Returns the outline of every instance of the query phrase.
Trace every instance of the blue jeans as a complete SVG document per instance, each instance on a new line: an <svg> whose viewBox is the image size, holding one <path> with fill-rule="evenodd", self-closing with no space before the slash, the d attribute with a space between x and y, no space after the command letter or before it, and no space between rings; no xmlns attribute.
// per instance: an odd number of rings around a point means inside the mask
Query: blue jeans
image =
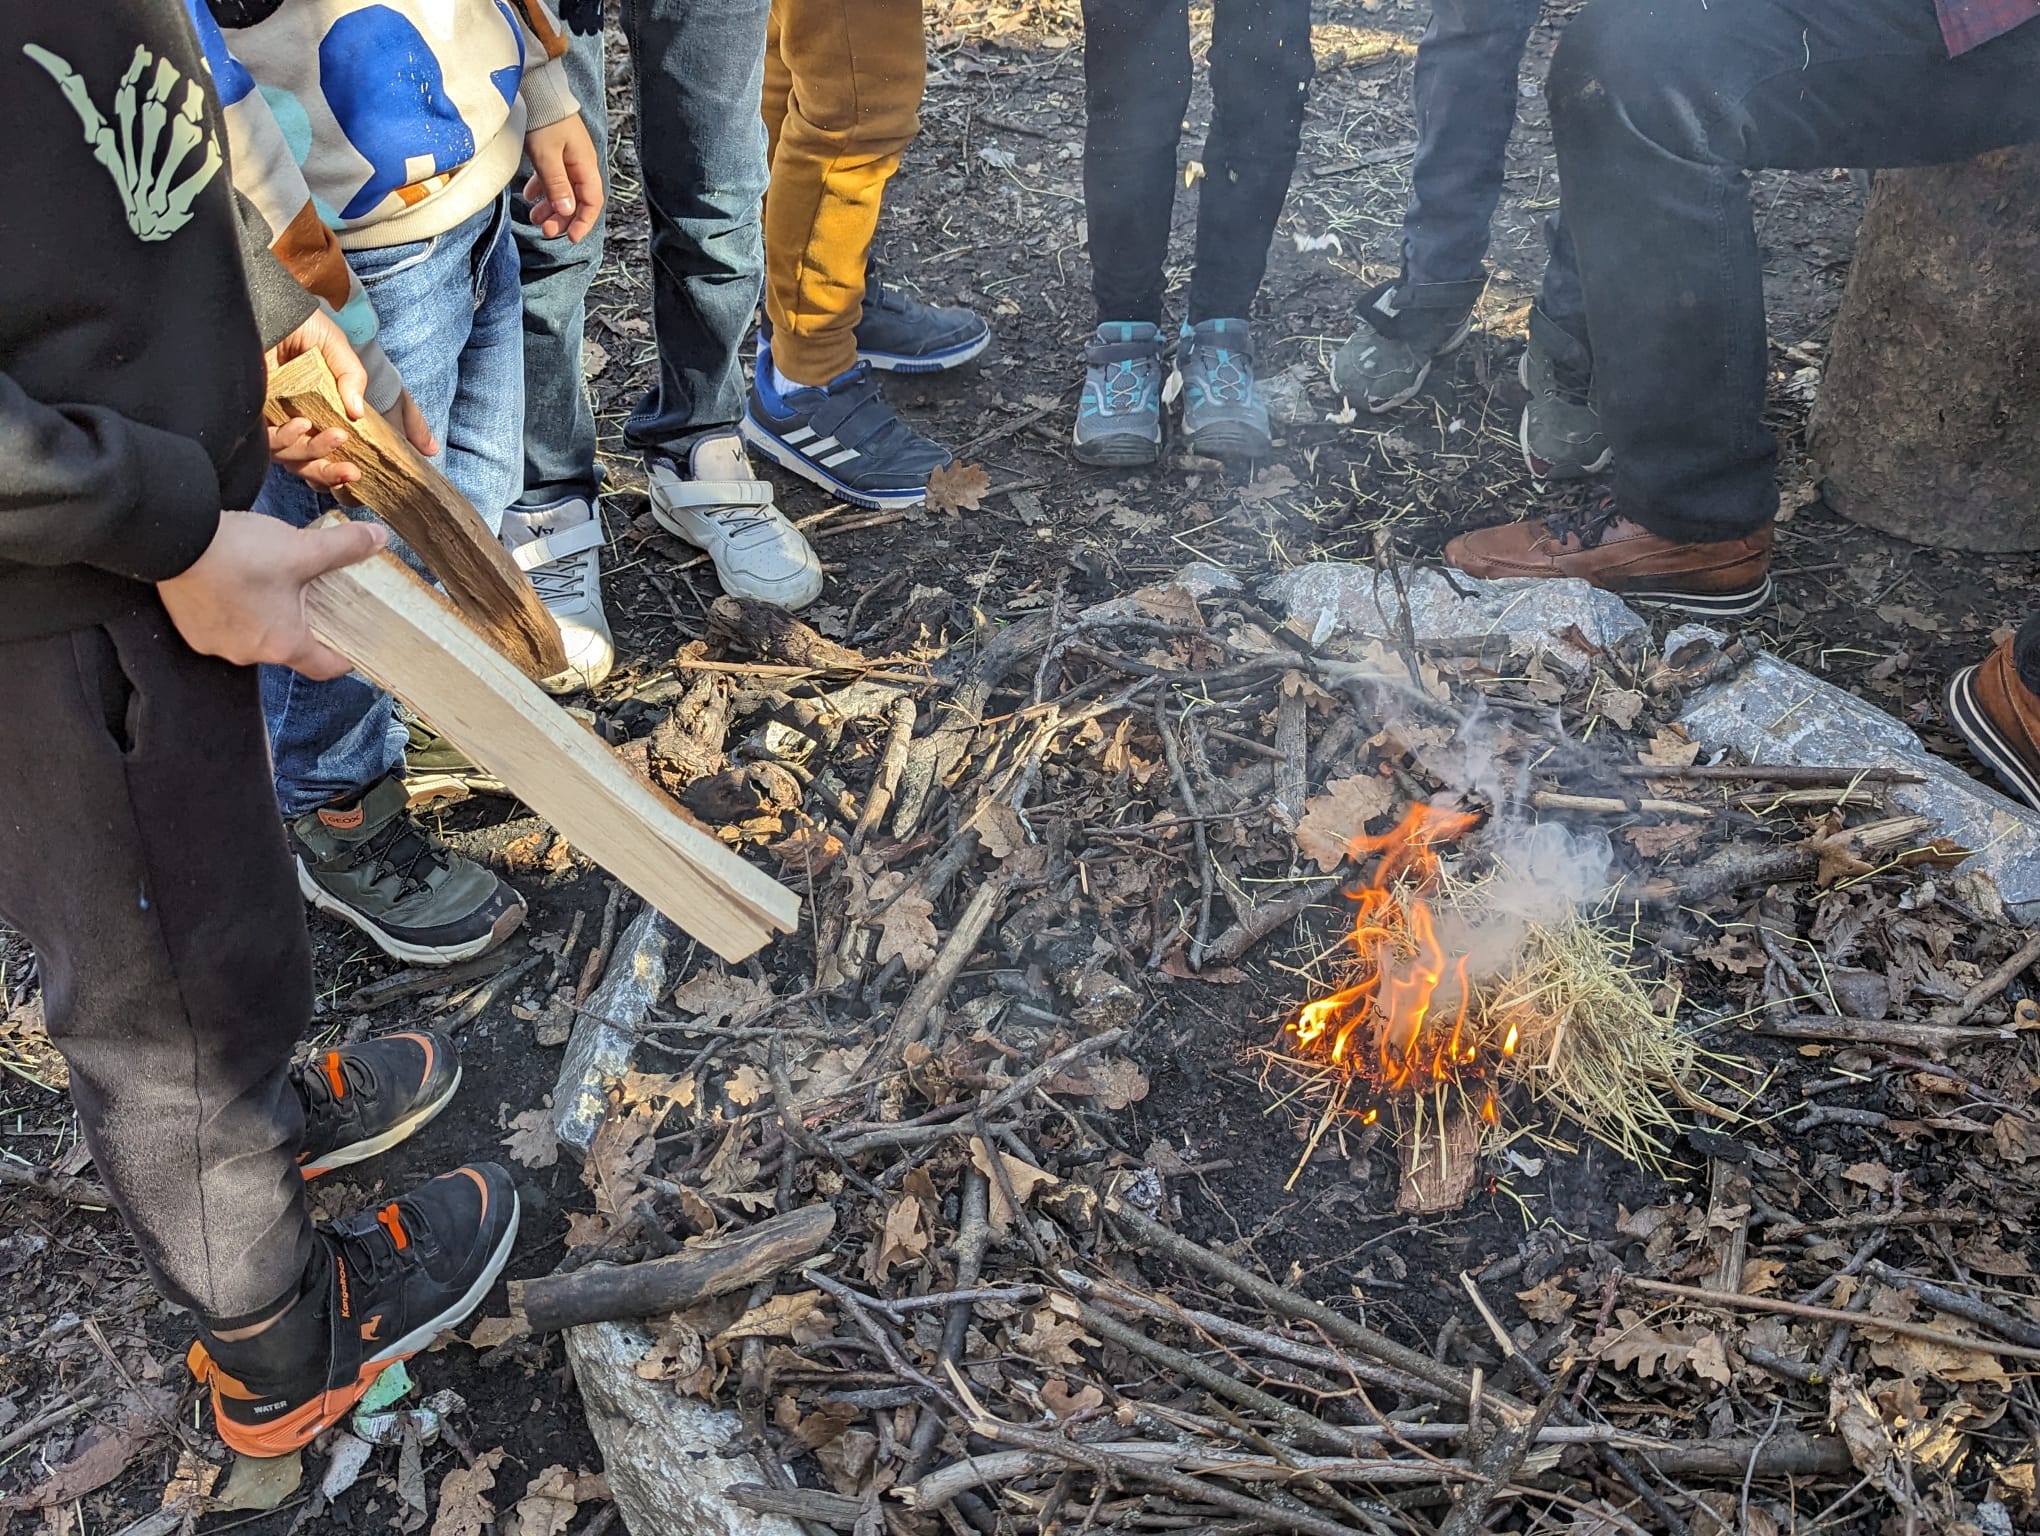
<svg viewBox="0 0 2040 1536"><path fill-rule="evenodd" d="M455 228L426 241L346 254L378 316L385 349L442 447L436 463L494 530L520 490L524 396L517 253L510 232L507 199L501 199ZM280 808L290 818L368 788L401 765L406 737L390 696L357 674L321 683L273 665L262 669L262 692ZM301 527L335 505L293 476L272 468L255 508Z"/></svg>
<svg viewBox="0 0 2040 1536"><path fill-rule="evenodd" d="M1765 423L1767 347L1762 255L1748 192L1754 170L1943 165L2013 144L2040 142L2040 23L2031 22L1951 60L1930 0L1596 0L1570 22L1552 63L1548 87L1566 212L1584 281L1602 421L1615 457L1616 502L1626 516L1670 540L1714 543L1746 535L1772 521L1777 507L1776 443Z"/></svg>
<svg viewBox="0 0 2040 1536"><path fill-rule="evenodd" d="M654 328L660 373L624 426L624 440L634 448L683 452L701 438L734 432L744 410L746 390L740 353L761 296L764 266L761 208L769 177L761 107L769 0L622 0L622 24L633 62L640 174L650 229Z"/></svg>
<svg viewBox="0 0 2040 1536"><path fill-rule="evenodd" d="M596 423L581 364L587 294L603 258L607 209L578 245L563 235L547 239L531 223L521 189L531 169L521 165L510 196L521 275L524 378L526 413L523 441L524 467L519 507L538 507L576 496L593 501L597 492ZM606 80L599 17L594 33L571 33L565 71L596 145L607 147ZM608 171L606 151L603 158L606 191Z"/></svg>
<svg viewBox="0 0 2040 1536"><path fill-rule="evenodd" d="M1478 299L1485 279L1484 262L1503 182L1506 148L1517 110L1519 71L1529 33L1539 19L1541 0L1435 0L1413 72L1418 138L1412 169L1412 193L1404 223L1399 297L1413 307L1464 311ZM1584 303L1570 242L1555 212L1546 222L1549 256L1539 308L1560 330L1542 335L1563 362L1585 364L1584 346L1574 355L1565 338L1585 339Z"/></svg>

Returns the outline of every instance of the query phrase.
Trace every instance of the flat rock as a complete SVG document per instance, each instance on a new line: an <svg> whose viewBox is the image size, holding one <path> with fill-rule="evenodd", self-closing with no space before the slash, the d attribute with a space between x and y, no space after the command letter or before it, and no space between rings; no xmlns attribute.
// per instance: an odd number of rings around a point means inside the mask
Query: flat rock
<svg viewBox="0 0 2040 1536"><path fill-rule="evenodd" d="M756 1514L733 1503L725 1491L735 1484L765 1482L754 1455L729 1450L743 1432L738 1416L676 1393L670 1384L638 1377L635 1366L652 1344L651 1336L638 1325L610 1322L572 1327L564 1336L589 1423L602 1452L604 1470L627 1530L649 1536L802 1536L800 1527L785 1517Z"/></svg>
<svg viewBox="0 0 2040 1536"><path fill-rule="evenodd" d="M1977 852L1963 868L1989 875L2012 918L2028 924L2040 919L2040 816L1968 776L1954 765L1927 752L1917 735L1886 711L1765 652L1733 678L1698 694L1680 719L1688 734L1707 749L1734 748L1756 761L1845 768L1879 766L1919 773L1925 782L1890 786L1892 803L1903 811L1934 818L1945 835Z"/></svg>
<svg viewBox="0 0 2040 1536"><path fill-rule="evenodd" d="M1587 660L1568 632L1575 628L1589 645L1605 649L1649 635L1648 623L1620 599L1576 579L1483 581L1421 568L1405 574L1411 624L1418 646L1502 637L1513 654L1541 653L1573 669ZM1319 562L1293 568L1262 584L1261 596L1281 606L1288 619L1314 647L1341 635L1392 640L1403 633L1402 606L1393 579L1369 565L1339 562Z"/></svg>

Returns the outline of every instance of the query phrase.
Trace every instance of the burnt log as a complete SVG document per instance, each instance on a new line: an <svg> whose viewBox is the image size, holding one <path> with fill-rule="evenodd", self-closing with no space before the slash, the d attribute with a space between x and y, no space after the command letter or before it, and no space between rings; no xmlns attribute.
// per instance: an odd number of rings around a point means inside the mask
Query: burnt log
<svg viewBox="0 0 2040 1536"><path fill-rule="evenodd" d="M2032 282L2040 266L2040 225L2031 216L2040 199L2040 145L1993 152L1966 164L1879 172L1858 239L1856 256L1808 429L1826 503L1855 522L1931 547L1992 552L2040 550L2040 303Z"/></svg>

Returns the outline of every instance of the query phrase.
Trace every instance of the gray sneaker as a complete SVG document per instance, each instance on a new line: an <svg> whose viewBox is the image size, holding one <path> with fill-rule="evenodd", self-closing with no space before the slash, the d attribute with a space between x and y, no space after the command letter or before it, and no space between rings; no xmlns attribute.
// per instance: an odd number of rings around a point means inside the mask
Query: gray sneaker
<svg viewBox="0 0 2040 1536"><path fill-rule="evenodd" d="M303 893L314 906L353 924L392 957L417 966L448 965L479 956L504 941L522 923L526 908L519 895L485 867L454 853L410 815L405 782L394 773L355 797L325 805L294 820L287 829Z"/></svg>
<svg viewBox="0 0 2040 1536"><path fill-rule="evenodd" d="M1176 367L1164 397L1182 399L1182 423L1188 449L1193 453L1213 458L1258 460L1272 456L1273 448L1267 408L1258 391L1253 366L1252 340L1246 320L1221 318L1183 326L1176 354Z"/></svg>
<svg viewBox="0 0 2040 1536"><path fill-rule="evenodd" d="M1159 327L1148 322L1109 322L1100 324L1085 348L1086 373L1073 434L1074 455L1080 463L1103 466L1137 466L1156 462L1161 450L1161 395L1164 381L1163 348Z"/></svg>
<svg viewBox="0 0 2040 1536"><path fill-rule="evenodd" d="M1603 472L1613 459L1590 389L1577 383L1576 377L1555 358L1550 344L1540 338L1538 320L1533 316L1530 339L1519 364L1519 378L1529 396L1519 426L1519 443L1531 475L1539 480L1581 478Z"/></svg>
<svg viewBox="0 0 2040 1536"><path fill-rule="evenodd" d="M1375 413L1382 413L1410 400L1420 392L1434 363L1463 346L1471 330L1471 305L1446 309L1410 307L1400 300L1394 283L1381 285L1363 297L1359 326L1335 355L1331 367L1332 381L1348 401Z"/></svg>

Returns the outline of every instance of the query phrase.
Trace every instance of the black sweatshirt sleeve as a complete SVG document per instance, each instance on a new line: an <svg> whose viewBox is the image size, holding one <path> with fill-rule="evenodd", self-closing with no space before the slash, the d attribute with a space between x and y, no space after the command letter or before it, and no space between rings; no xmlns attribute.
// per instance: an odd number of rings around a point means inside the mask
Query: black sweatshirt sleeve
<svg viewBox="0 0 2040 1536"><path fill-rule="evenodd" d="M234 195L238 235L248 291L263 349L269 349L313 314L318 307L317 300L294 278L270 248L271 231L251 200L237 190Z"/></svg>
<svg viewBox="0 0 2040 1536"><path fill-rule="evenodd" d="M89 565L140 581L157 582L183 573L205 552L218 527L221 497L217 474L205 449L193 438L151 427L100 406L44 404L29 397L10 376L0 372L0 560L35 566Z"/></svg>

